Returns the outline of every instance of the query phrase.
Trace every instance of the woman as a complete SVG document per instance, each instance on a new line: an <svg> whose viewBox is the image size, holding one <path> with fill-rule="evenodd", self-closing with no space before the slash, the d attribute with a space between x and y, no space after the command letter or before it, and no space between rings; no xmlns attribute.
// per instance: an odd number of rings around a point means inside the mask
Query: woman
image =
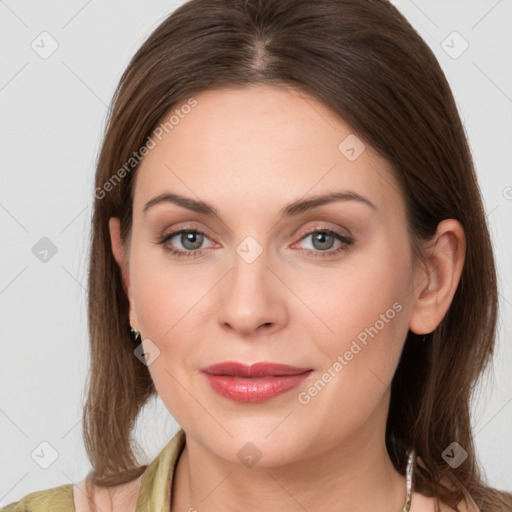
<svg viewBox="0 0 512 512"><path fill-rule="evenodd" d="M451 90L432 52L395 8L385 0L211 0L193 0L180 7L157 28L130 62L116 93L97 168L89 281L91 372L84 418L84 439L93 468L81 486L68 485L32 494L2 510L177 510L440 511L512 511L512 496L487 487L481 480L470 422L471 390L492 356L497 314L496 277L491 243L470 153ZM156 393L182 428L149 466L138 466L129 438L140 408Z"/></svg>

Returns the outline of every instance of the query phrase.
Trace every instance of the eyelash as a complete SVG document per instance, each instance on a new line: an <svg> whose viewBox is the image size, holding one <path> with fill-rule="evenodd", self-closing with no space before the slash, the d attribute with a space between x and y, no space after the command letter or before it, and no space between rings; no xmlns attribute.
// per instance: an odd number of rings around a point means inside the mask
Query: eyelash
<svg viewBox="0 0 512 512"><path fill-rule="evenodd" d="M335 230L324 228L320 228L316 227L308 231L301 237L300 242L308 236L315 233L319 233L333 235L342 243L338 249L321 251L312 249L300 249L300 253L307 253L314 258L320 258L331 257L342 252L347 250L355 242ZM160 244L162 245L169 240L182 233L192 233L207 236L204 232L193 228L184 228L170 233L154 241L155 244ZM194 258L199 257L207 250L205 249L197 249L193 251L187 251L177 250L169 247L165 247L165 250L169 251L173 256Z"/></svg>

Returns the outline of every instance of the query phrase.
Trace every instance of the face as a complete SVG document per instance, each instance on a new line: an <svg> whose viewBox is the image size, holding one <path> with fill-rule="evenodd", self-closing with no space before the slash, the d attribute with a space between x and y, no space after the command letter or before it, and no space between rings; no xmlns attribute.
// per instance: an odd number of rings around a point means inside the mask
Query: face
<svg viewBox="0 0 512 512"><path fill-rule="evenodd" d="M261 465L282 465L341 445L364 446L373 436L383 436L389 400L389 388L408 330L414 284L413 263L407 232L405 205L389 165L353 134L353 129L315 99L295 90L258 85L252 88L207 90L195 96L197 104L157 141L141 163L135 180L133 224L127 273L131 324L141 332L152 378L164 405L191 438L224 460L238 462L238 450L251 441L261 453ZM228 360L248 365L259 362L279 363L308 370L299 376L256 378L208 377L202 369ZM216 212L194 211L169 200L147 203L163 194L173 194L208 204ZM339 193L339 198L328 202L308 203L312 198ZM289 204L306 201L305 206L286 210Z"/></svg>

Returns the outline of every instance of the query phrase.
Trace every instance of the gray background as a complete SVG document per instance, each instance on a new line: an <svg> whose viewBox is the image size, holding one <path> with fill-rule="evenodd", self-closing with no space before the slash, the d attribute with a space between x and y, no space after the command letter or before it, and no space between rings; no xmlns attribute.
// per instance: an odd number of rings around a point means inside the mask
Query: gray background
<svg viewBox="0 0 512 512"><path fill-rule="evenodd" d="M2 238L0 256L0 339L2 344L0 402L0 506L36 490L82 481L90 467L82 443L80 421L88 359L86 312L86 277L94 166L110 98L126 64L152 29L181 2L85 1L37 1L0 0L0 57L1 159L0 218ZM512 2L508 0L397 0L393 1L436 53L453 89L474 155L498 263L501 309L498 344L494 364L494 377L483 380L473 408L477 450L489 484L512 491L512 343L512 278L510 225L512 218L512 30ZM159 398L144 409L137 427L137 437L150 462L178 429ZM45 262L35 255L32 247L49 249ZM41 52L50 50L53 41L59 46L53 54L42 59ZM57 459L45 470L40 465L52 462L52 453ZM44 30L52 36L39 36Z"/></svg>

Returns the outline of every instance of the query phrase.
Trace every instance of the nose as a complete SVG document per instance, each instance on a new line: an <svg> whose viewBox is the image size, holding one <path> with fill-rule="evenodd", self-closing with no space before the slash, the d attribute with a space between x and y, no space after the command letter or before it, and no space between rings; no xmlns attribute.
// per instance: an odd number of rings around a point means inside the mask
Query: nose
<svg viewBox="0 0 512 512"><path fill-rule="evenodd" d="M274 271L270 268L267 254L264 250L253 262L236 253L233 258L233 266L219 288L219 299L217 311L219 323L224 330L232 331L243 337L258 336L264 334L269 334L283 328L287 321L287 312L285 302L285 295L286 289Z"/></svg>

